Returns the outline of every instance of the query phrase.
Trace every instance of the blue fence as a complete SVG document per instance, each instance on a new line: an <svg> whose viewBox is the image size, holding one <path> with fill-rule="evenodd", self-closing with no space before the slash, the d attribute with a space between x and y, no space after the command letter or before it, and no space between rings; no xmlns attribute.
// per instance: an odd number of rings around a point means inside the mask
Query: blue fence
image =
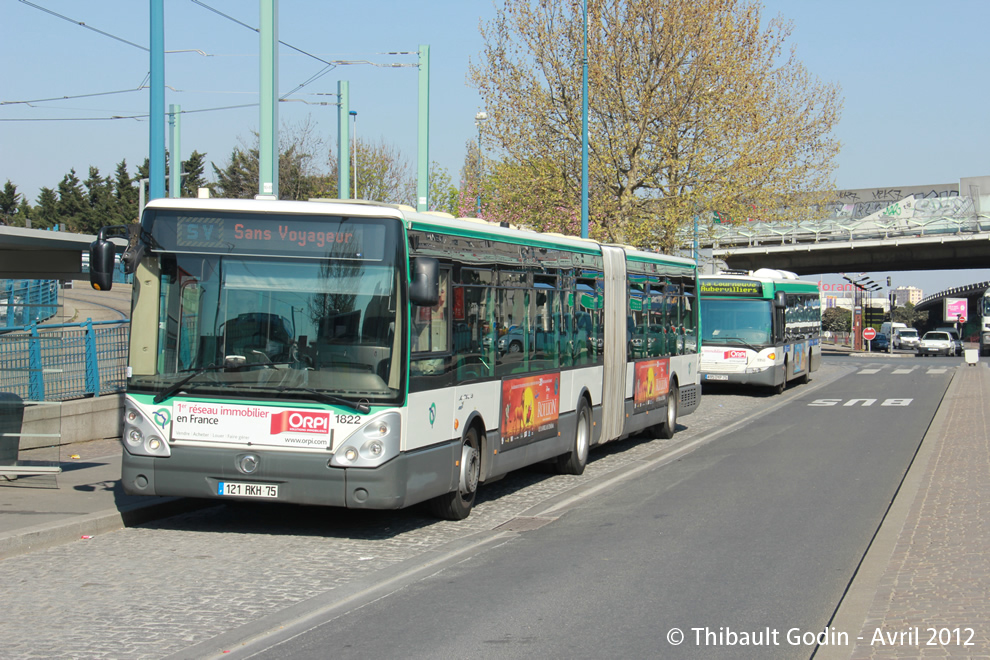
<svg viewBox="0 0 990 660"><path fill-rule="evenodd" d="M12 280L0 279L0 329L17 327L45 321L57 314L59 306L59 289L58 282L54 280Z"/></svg>
<svg viewBox="0 0 990 660"><path fill-rule="evenodd" d="M56 401L120 392L125 388L127 353L130 322L125 320L93 322L89 320L84 323L23 326L8 328L9 332L0 335L0 392L11 392L25 399Z"/></svg>

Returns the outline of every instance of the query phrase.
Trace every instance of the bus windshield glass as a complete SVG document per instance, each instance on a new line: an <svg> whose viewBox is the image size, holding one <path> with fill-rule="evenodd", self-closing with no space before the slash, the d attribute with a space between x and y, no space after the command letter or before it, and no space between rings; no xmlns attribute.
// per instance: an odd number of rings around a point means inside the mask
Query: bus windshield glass
<svg viewBox="0 0 990 660"><path fill-rule="evenodd" d="M701 325L703 332L702 342L715 345L741 345L755 347L767 346L771 344L771 333L772 321L770 300L757 299L747 300L736 298L729 300L723 299L701 298Z"/></svg>
<svg viewBox="0 0 990 660"><path fill-rule="evenodd" d="M271 241L273 256L262 256L265 241L235 237L225 245L228 254L209 253L213 246L182 244L182 236L165 251L160 240L152 251L160 271L160 284L156 374L132 374L129 387L167 395L181 382L181 390L191 395L289 398L395 404L404 392L401 337L402 254L399 225L390 221L345 222L331 217L312 226L323 227L321 238L299 244L306 232L303 221L293 220L294 242ZM325 237L340 232L345 224L349 241L367 240L369 250L353 244L339 248ZM213 229L227 231L239 226L224 217ZM257 231L250 223L240 223L239 229ZM279 232L279 222L272 222L268 230ZM169 232L155 231L156 236L168 236Z"/></svg>

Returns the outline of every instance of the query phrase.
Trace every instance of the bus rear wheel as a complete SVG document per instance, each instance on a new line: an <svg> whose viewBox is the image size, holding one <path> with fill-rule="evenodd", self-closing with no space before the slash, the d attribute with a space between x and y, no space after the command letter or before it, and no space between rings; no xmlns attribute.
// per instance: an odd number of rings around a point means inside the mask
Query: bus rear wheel
<svg viewBox="0 0 990 660"><path fill-rule="evenodd" d="M666 413L664 421L658 425L656 437L662 439L672 439L676 429L679 395L678 387L671 382L668 392Z"/></svg>
<svg viewBox="0 0 990 660"><path fill-rule="evenodd" d="M471 427L466 432L462 441L459 465L459 476L457 490L437 497L428 502L431 513L437 517L447 520L464 520L470 513L474 503L480 478L481 463L480 440L476 427Z"/></svg>
<svg viewBox="0 0 990 660"><path fill-rule="evenodd" d="M575 435L570 452L557 457L555 467L557 473L562 474L581 475L585 469L590 449L592 424L591 411L586 399L582 397L579 401L576 413L576 420Z"/></svg>

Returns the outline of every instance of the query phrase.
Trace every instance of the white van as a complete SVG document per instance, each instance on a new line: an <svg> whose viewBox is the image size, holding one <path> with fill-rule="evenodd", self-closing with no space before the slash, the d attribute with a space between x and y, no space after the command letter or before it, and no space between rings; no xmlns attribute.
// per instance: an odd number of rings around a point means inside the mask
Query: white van
<svg viewBox="0 0 990 660"><path fill-rule="evenodd" d="M883 322L878 333L884 334L892 341L897 330L903 328L907 328L906 324L898 322Z"/></svg>
<svg viewBox="0 0 990 660"><path fill-rule="evenodd" d="M916 329L912 328L896 328L891 342L893 349L908 349L912 350L916 349L920 341L920 337Z"/></svg>

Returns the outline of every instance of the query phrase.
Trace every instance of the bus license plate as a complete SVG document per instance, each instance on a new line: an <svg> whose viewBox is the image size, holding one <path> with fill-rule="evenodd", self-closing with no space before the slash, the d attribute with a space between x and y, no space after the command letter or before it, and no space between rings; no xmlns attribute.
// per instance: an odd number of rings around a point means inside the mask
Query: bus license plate
<svg viewBox="0 0 990 660"><path fill-rule="evenodd" d="M704 379L708 380L727 381L728 379L728 375L722 374L706 374Z"/></svg>
<svg viewBox="0 0 990 660"><path fill-rule="evenodd" d="M223 496L256 497L254 498L278 498L278 485L274 484L264 484L233 482L218 482L218 495Z"/></svg>

